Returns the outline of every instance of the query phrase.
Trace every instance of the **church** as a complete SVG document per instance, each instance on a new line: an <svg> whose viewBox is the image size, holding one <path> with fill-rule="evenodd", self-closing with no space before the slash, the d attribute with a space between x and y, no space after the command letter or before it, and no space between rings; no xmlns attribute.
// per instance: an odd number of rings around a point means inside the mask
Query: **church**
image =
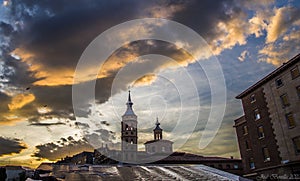
<svg viewBox="0 0 300 181"><path fill-rule="evenodd" d="M131 99L130 90L128 94L127 109L122 117L121 128L121 160L124 162L135 162L139 159L145 159L144 155L145 156L158 155L168 155L173 153L173 142L168 140L163 139L163 129L160 128L160 124L157 118L154 130L153 129L154 139L149 141L145 143L144 142L146 153L140 152L139 153L137 145L138 143L138 130L137 123L138 125L137 116L133 110L133 103Z"/></svg>
<svg viewBox="0 0 300 181"><path fill-rule="evenodd" d="M163 130L157 117L153 131L153 140L150 140L144 143L145 147L145 151L138 151L138 118L133 109L133 103L131 99L130 91L129 91L127 103L126 102L127 108L125 112L122 116L121 127L121 149L111 149L106 145L94 150L94 152L83 152L73 156L64 158L55 164L90 164L95 165L126 164L126 163L135 164L201 164L220 169L232 173L240 175L242 172L242 164L241 160L232 157L228 158L212 156L211 157L182 152L173 152L173 142L169 140L163 139Z"/></svg>

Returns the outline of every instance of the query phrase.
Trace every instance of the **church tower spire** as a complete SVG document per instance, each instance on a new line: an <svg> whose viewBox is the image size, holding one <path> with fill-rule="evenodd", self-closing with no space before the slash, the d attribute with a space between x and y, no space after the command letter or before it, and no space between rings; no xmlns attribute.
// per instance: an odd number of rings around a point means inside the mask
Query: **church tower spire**
<svg viewBox="0 0 300 181"><path fill-rule="evenodd" d="M130 89L128 92L128 100L126 104L127 105L127 109L125 113L123 114L126 115L135 115L133 111L132 105L133 107L133 101L132 103L131 98Z"/></svg>
<svg viewBox="0 0 300 181"><path fill-rule="evenodd" d="M121 128L121 133L122 145L121 149L122 153L122 158L123 162L130 162L128 163L136 162L137 156L137 142L138 138L137 136L138 132L137 127L137 117L133 111L133 103L131 99L131 93L129 89L128 94L128 99L126 105L127 105L127 109L122 117Z"/></svg>
<svg viewBox="0 0 300 181"><path fill-rule="evenodd" d="M154 135L154 140L160 140L164 137L162 137L162 133L163 129L160 128L160 124L158 120L158 118L157 116L156 123L155 122L156 126L154 130L153 129Z"/></svg>

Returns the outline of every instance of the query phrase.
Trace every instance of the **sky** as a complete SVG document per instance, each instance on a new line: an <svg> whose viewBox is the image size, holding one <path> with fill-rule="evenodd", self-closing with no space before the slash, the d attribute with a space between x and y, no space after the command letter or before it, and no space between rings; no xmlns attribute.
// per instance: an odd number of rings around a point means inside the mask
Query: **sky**
<svg viewBox="0 0 300 181"><path fill-rule="evenodd" d="M143 151L143 143L153 138L152 131L157 116L164 131L164 138L174 141L176 150L209 156L240 157L235 132L233 126L234 120L243 114L240 101L234 97L282 64L298 54L300 50L300 2L295 0L256 0L250 1L228 0L177 1L167 0L158 1L134 0L107 0L102 1L92 0L55 1L15 0L3 0L0 6L0 153L0 165L15 164L35 166L44 161L56 161L68 155L72 155L85 150L90 152L95 146L103 143L115 148L119 147L121 115L125 112L129 86L131 90L134 110L138 118L139 140L139 149ZM178 22L192 29L204 39L211 53L205 57L197 57L194 61L185 50L189 45L179 41L174 44L157 40L141 40L125 44L113 52L104 62L102 69L97 72L94 101L86 100L82 101L82 106L75 115L72 102L72 87L76 84L81 85L88 84L91 80L87 79L74 83L75 70L78 62L86 48L96 37L110 28L124 22L143 18L162 18ZM226 109L220 128L210 143L204 148L199 148L199 139L209 139L202 136L205 129L209 131L214 129L206 126L211 109L217 109L218 105L213 105L210 81L204 68L197 62L212 63L211 56L216 57L222 70L226 85ZM149 34L149 27L158 25L152 24L139 27L133 27L132 31L140 35L142 30ZM180 120L182 131L194 127L192 132L183 132L180 136L173 131ZM176 142L187 139L184 144L179 146ZM149 59L148 54L162 55ZM199 52L203 52L202 47L193 47ZM125 33L113 38L122 38Z"/></svg>

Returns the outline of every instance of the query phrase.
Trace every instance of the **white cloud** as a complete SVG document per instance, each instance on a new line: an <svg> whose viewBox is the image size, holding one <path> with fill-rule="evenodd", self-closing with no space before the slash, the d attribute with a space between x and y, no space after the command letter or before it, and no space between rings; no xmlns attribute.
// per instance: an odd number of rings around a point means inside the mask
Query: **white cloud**
<svg viewBox="0 0 300 181"><path fill-rule="evenodd" d="M241 55L237 58L242 62L249 56L249 52L246 50L245 50L240 54Z"/></svg>
<svg viewBox="0 0 300 181"><path fill-rule="evenodd" d="M280 37L288 31L288 29L290 29L292 25L300 19L300 15L299 10L289 6L285 6L287 7L283 7L276 9L274 9L274 16L270 18L270 23L267 28L267 32L266 43L271 43L276 41Z"/></svg>

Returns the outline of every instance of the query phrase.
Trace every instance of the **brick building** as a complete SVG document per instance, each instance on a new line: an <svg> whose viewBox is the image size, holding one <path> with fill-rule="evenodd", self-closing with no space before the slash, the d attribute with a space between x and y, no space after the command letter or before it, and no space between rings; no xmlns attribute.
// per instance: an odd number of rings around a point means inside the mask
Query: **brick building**
<svg viewBox="0 0 300 181"><path fill-rule="evenodd" d="M262 174L267 175L276 174L280 175L289 174L299 174L300 170L300 113L300 54L299 54L247 89L235 98L241 99L244 112L243 116L235 120L235 126L241 155L242 159L245 176L254 177Z"/></svg>

